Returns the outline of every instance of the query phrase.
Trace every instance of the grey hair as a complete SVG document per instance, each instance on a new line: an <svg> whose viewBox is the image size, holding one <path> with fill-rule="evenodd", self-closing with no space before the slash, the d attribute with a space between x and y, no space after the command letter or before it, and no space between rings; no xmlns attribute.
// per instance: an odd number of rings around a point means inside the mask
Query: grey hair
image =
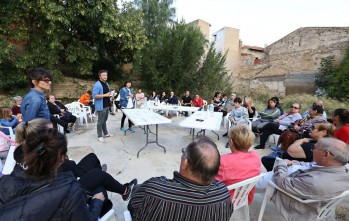
<svg viewBox="0 0 349 221"><path fill-rule="evenodd" d="M332 155L333 160L345 164L349 162L349 145L348 145L342 141L334 138L324 138L320 140L319 140L317 145L319 149L329 151Z"/></svg>
<svg viewBox="0 0 349 221"><path fill-rule="evenodd" d="M17 100L22 100L22 97L20 96L17 96L13 97L13 99L16 103Z"/></svg>

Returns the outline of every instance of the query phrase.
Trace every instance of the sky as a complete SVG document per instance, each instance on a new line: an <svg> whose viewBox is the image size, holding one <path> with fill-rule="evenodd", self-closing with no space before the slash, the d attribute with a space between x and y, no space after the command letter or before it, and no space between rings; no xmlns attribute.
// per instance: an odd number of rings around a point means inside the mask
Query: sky
<svg viewBox="0 0 349 221"><path fill-rule="evenodd" d="M201 19L211 24L211 35L217 31L224 27L230 27L240 29L240 39L243 45L259 46L262 47L271 44L297 29L301 27L349 27L349 0L175 0L173 5L176 9L176 16L179 20L183 19L188 23L198 19Z"/></svg>

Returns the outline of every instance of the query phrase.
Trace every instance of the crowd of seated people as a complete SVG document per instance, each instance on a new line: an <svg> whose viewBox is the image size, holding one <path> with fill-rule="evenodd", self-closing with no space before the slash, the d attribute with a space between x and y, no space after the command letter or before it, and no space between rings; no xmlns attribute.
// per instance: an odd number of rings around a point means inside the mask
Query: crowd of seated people
<svg viewBox="0 0 349 221"><path fill-rule="evenodd" d="M73 201L77 211L68 210L66 214L75 217L82 217L86 220L95 220L111 208L106 191L119 193L124 201L130 199L128 206L134 220L176 220L180 217L188 217L192 213L197 214L198 220L203 220L208 215L214 220L229 220L233 211L228 190L224 187L261 174L261 162L269 172L273 166L275 158L261 157L254 151L249 151L255 140L254 132L258 132L260 136L260 149L264 148L270 134L279 134L280 138L278 142L282 147L280 157L287 159L286 164L296 164L293 160L308 162L314 161L320 166L332 166L338 162L342 165L344 161L330 158L337 154L325 145L332 142L340 149L343 145L331 140L327 141L327 137L335 137L349 144L349 122L348 109L336 109L332 116L333 124L327 122L321 102L315 102L302 119L301 112L301 104L295 102L290 106L290 110L284 113L277 97L269 98L268 107L258 112L260 118L253 122L253 131L245 125L248 119L255 117L257 112L250 97L242 99L233 93L229 99L220 92L216 92L211 102L214 106L214 110L230 114L229 120L233 123L229 132L229 146L231 153L224 155L220 155L214 142L206 138L202 138L191 143L183 150L179 171L174 173L173 180L165 177L154 177L137 186L136 178L129 183L121 184L106 172L106 165L101 165L100 161L96 155L92 153L85 156L79 163L68 159L66 147L66 137L60 135L48 121L35 120L21 123L16 134L20 137L17 142L18 146L15 152L16 165L14 173L0 180L1 185L14 183L21 179L30 180L34 186L46 185L46 179L53 177L52 183L61 184L61 179L69 179L68 183L73 187L74 193L58 188L52 190L63 195L70 194L63 203L59 198L45 201L52 204L61 203L61 207L43 206L55 218L62 216L57 211L62 208L67 209L65 202ZM187 90L181 101L182 106L203 106L203 101L198 94L192 100ZM0 214L0 219L15 219L21 215L27 215L29 209L36 209L36 205L32 206L23 203L24 210L15 210L20 215L9 213ZM49 95L47 104L51 113L51 109L57 109L63 117L66 109L60 102L55 101L54 95ZM10 205L11 199L25 197L24 191L20 188L16 196L11 188L9 197L0 195L0 202L5 206ZM160 97L160 101L178 106L178 98L171 90L169 98L164 91ZM274 173L270 176L278 185L283 186L285 180L296 178ZM282 212L288 207L284 205L286 199L276 194L273 199ZM86 205L77 200L76 194L86 201L87 194L91 196L93 200ZM50 155L51 162L47 162L45 156L48 152L56 154L57 159ZM252 204L254 189L249 193L248 204ZM47 170L33 170L38 164L45 166ZM329 165L320 159L320 153L328 158ZM46 195L39 190L39 196L46 199ZM34 203L38 200L34 197L27 202ZM37 162L27 161L36 156ZM185 200L179 198L185 191ZM336 193L346 188L340 187ZM158 96L154 90L152 96ZM46 213L42 212L42 216L47 217ZM198 194L202 190L205 194ZM159 209L164 212L157 213ZM35 135L39 131L41 135ZM325 140L326 144L320 143ZM230 196L234 195L232 190Z"/></svg>

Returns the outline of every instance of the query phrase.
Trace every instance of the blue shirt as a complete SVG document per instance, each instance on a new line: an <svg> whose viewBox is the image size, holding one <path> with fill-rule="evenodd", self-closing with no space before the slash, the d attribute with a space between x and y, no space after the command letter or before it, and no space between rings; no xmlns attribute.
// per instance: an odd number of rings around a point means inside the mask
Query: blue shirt
<svg viewBox="0 0 349 221"><path fill-rule="evenodd" d="M22 117L23 121L29 121L38 118L44 118L48 120L50 120L50 116L48 108L46 103L45 94L33 88L31 88L29 92L24 98L22 101L21 105L21 109Z"/></svg>
<svg viewBox="0 0 349 221"><path fill-rule="evenodd" d="M101 85L100 81L97 81L93 86L92 96L94 100L95 108L98 112L99 111L103 110L103 98L96 98L96 95L103 95L104 93L102 83ZM110 84L106 83L108 87L109 89L109 85Z"/></svg>

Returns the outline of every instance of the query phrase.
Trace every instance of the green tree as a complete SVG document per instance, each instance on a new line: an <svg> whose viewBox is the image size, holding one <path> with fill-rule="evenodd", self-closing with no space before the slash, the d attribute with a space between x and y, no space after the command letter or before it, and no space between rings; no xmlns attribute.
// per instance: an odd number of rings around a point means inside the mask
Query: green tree
<svg viewBox="0 0 349 221"><path fill-rule="evenodd" d="M143 25L146 31L146 35L149 39L153 39L157 38L161 31L165 29L171 24L174 23L175 13L175 8L172 8L173 0L134 0L135 4L138 8L142 10L143 14Z"/></svg>
<svg viewBox="0 0 349 221"><path fill-rule="evenodd" d="M347 47L343 61L337 66L335 64L334 56L330 56L322 59L318 74L315 82L316 86L320 88L325 89L328 96L341 100L349 99L349 86L348 88L349 82L349 47Z"/></svg>
<svg viewBox="0 0 349 221"><path fill-rule="evenodd" d="M135 52L141 49L147 41L142 24L141 11L134 8L131 3L124 3L120 9L114 0L90 0L61 1L39 0L35 1L25 0L2 0L0 10L0 71L6 74L5 79L10 76L16 76L15 79L24 80L23 71L29 67L41 66L52 71L54 75L65 74L81 76L82 75L91 75L93 66L96 61L103 59L111 60L116 65L133 61ZM11 81L2 81L0 85L2 89L15 86ZM22 46L24 50L19 50L18 44Z"/></svg>

